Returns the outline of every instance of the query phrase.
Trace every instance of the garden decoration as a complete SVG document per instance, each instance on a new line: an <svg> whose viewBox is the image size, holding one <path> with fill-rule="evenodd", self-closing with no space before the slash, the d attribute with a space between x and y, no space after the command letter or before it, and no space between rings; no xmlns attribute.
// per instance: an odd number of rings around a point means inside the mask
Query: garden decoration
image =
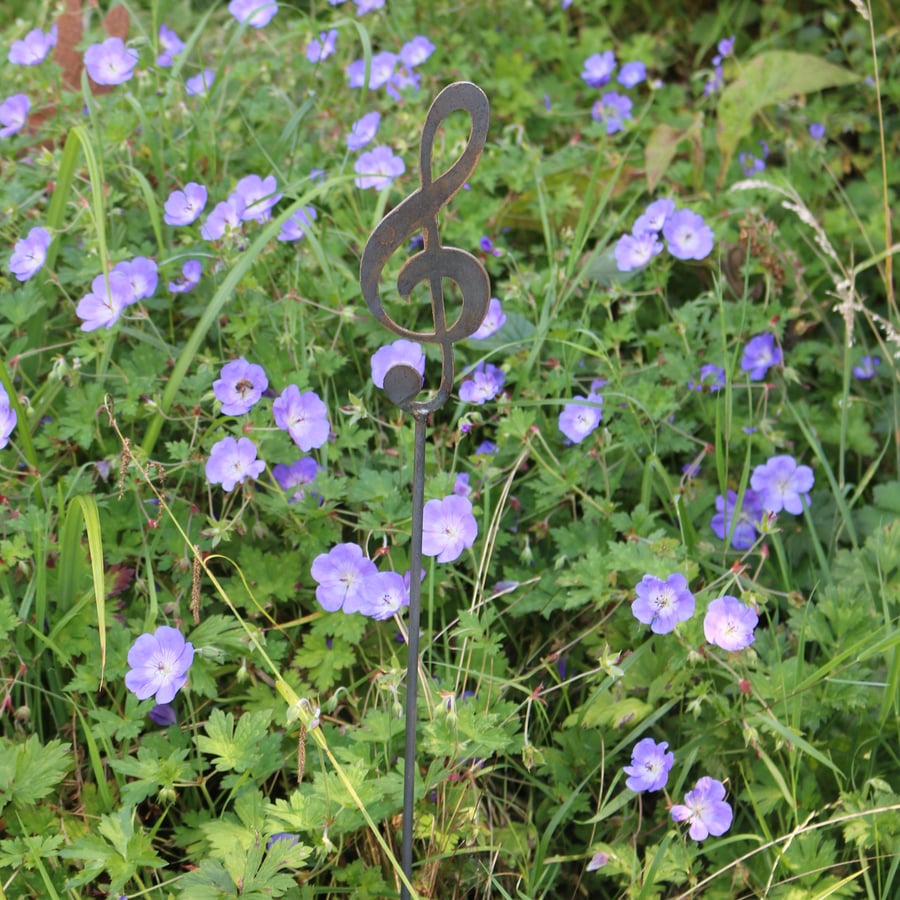
<svg viewBox="0 0 900 900"><path fill-rule="evenodd" d="M481 325L488 311L490 284L486 270L474 256L463 250L441 244L436 215L464 185L483 153L489 122L489 104L485 93L473 83L459 82L447 86L438 94L429 110L422 132L420 155L420 187L383 218L372 232L361 257L360 278L362 293L371 312L385 327L405 339L440 345L441 371L440 383L427 399L417 400L425 380L413 366L399 364L391 367L384 377L384 389L389 399L414 418L414 441L410 567L404 785L402 839L402 868L409 880L412 866L412 828L414 797L421 582L423 534L426 429L427 417L446 403L454 380L453 343L471 336ZM415 331L395 322L385 310L379 289L380 275L391 256L421 230L424 240L423 248L404 263L397 277L398 292L408 301L415 286L427 281L430 291L433 321L432 330ZM459 109L470 114L473 127L462 155L444 174L432 178L432 156L437 129L448 116ZM449 324L443 287L445 277L457 283L462 295L462 305L456 320ZM408 889L403 885L400 897L409 898Z"/></svg>

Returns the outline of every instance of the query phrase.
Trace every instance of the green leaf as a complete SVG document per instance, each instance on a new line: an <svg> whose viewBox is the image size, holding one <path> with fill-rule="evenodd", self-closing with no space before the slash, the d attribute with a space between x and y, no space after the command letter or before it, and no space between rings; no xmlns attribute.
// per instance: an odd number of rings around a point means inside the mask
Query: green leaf
<svg viewBox="0 0 900 900"><path fill-rule="evenodd" d="M30 835L0 841L0 868L10 868L17 869L23 866L30 870L35 867L36 861L55 857L60 847L66 842L62 835Z"/></svg>
<svg viewBox="0 0 900 900"><path fill-rule="evenodd" d="M717 142L722 155L719 183L723 182L738 143L750 132L753 117L767 106L787 100L793 96L856 83L861 80L860 76L846 69L827 62L817 56L789 51L766 51L756 56L741 68L738 78L725 88L719 101Z"/></svg>
<svg viewBox="0 0 900 900"><path fill-rule="evenodd" d="M256 833L247 847L238 842L233 844L224 862L217 859L204 859L197 869L189 873L179 883L183 900L221 900L232 897L242 900L266 900L273 897L282 897L296 887L294 877L280 870L302 868L313 849L288 840L279 840L267 848L260 834Z"/></svg>
<svg viewBox="0 0 900 900"><path fill-rule="evenodd" d="M142 746L138 751L137 758L130 757L120 760L110 760L109 764L114 770L137 779L122 787L121 794L123 802L130 805L136 805L154 793L163 790L174 790L176 783L190 781L195 775L191 762L185 762L188 752L187 748L175 750L166 758L160 758L153 750Z"/></svg>
<svg viewBox="0 0 900 900"><path fill-rule="evenodd" d="M219 710L213 710L206 728L207 736L200 735L195 739L199 750L214 757L213 764L218 772L234 771L240 773L252 768L256 768L263 757L269 737L267 730L272 714L270 710L258 710L244 713L235 725L234 716L230 713L225 714Z"/></svg>
<svg viewBox="0 0 900 900"><path fill-rule="evenodd" d="M329 641L322 635L306 633L303 638L303 650L297 655L296 663L306 671L313 686L320 692L326 692L338 682L340 673L354 664L356 659L353 649L349 643L337 636Z"/></svg>
<svg viewBox="0 0 900 900"><path fill-rule="evenodd" d="M60 741L53 740L43 746L36 735L31 735L24 744L15 744L5 739L0 740L0 811L10 802L20 805L29 805L46 796L61 782L71 763L68 747Z"/></svg>
<svg viewBox="0 0 900 900"><path fill-rule="evenodd" d="M77 840L59 852L60 857L81 861L83 867L82 872L68 882L68 887L75 887L89 883L105 872L110 878L109 893L117 894L143 867L158 868L163 866L165 862L154 852L151 840L142 829L135 830L134 807L124 807L114 814L101 816L97 829L98 834L86 836Z"/></svg>

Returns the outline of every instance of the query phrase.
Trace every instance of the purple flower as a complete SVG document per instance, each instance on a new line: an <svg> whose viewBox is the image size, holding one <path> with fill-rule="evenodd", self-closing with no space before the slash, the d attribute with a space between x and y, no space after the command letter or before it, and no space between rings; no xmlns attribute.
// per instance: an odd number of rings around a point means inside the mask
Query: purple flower
<svg viewBox="0 0 900 900"><path fill-rule="evenodd" d="M317 218L317 213L313 205L308 205L293 213L282 225L277 240L284 242L295 242L304 238L313 221Z"/></svg>
<svg viewBox="0 0 900 900"><path fill-rule="evenodd" d="M764 510L770 513L779 513L782 509L794 515L801 514L804 506L810 506L809 491L814 485L813 471L809 466L801 465L790 455L780 455L770 458L765 464L755 467L750 480L751 486L758 495Z"/></svg>
<svg viewBox="0 0 900 900"><path fill-rule="evenodd" d="M245 205L240 217L244 222L252 220L261 223L268 221L271 216L271 209L283 195L277 192L277 182L274 176L270 175L263 179L259 175L251 174L239 180L228 200L238 199Z"/></svg>
<svg viewBox="0 0 900 900"><path fill-rule="evenodd" d="M330 431L326 406L314 391L302 393L296 385L289 385L273 403L273 414L277 426L288 432L295 443L305 452L322 446L327 442Z"/></svg>
<svg viewBox="0 0 900 900"><path fill-rule="evenodd" d="M579 444L587 437L596 430L602 419L602 395L592 390L588 396L565 405L559 416L558 425L560 430L568 440L575 444Z"/></svg>
<svg viewBox="0 0 900 900"><path fill-rule="evenodd" d="M696 381L692 380L688 382L688 388L700 392L706 387L712 394L726 386L726 374L724 368L713 364L705 364L700 369L699 376Z"/></svg>
<svg viewBox="0 0 900 900"><path fill-rule="evenodd" d="M0 386L0 449L5 448L9 442L9 438L17 422L17 412L12 408L9 396L1 384Z"/></svg>
<svg viewBox="0 0 900 900"><path fill-rule="evenodd" d="M718 42L717 47L719 58L725 58L731 56L733 52L736 36L732 35L731 37L722 39Z"/></svg>
<svg viewBox="0 0 900 900"><path fill-rule="evenodd" d="M237 439L229 436L222 439L212 446L205 470L207 479L210 484L221 484L226 493L233 490L236 485L243 482L248 478L255 480L265 468L265 462L257 459L257 449L253 441L245 437Z"/></svg>
<svg viewBox="0 0 900 900"><path fill-rule="evenodd" d="M30 101L27 95L21 93L10 96L0 104L0 126L0 137L8 137L18 132L25 124L30 107Z"/></svg>
<svg viewBox="0 0 900 900"><path fill-rule="evenodd" d="M724 800L725 790L723 783L705 775L698 780L693 790L686 794L684 804L676 804L671 809L672 819L677 822L690 821L690 838L701 842L710 835L721 836L731 827L733 816L732 807Z"/></svg>
<svg viewBox="0 0 900 900"><path fill-rule="evenodd" d="M385 86L385 90L393 99L398 101L402 99L399 92L408 88L416 90L420 87L421 79L418 73L404 66L399 66L391 75Z"/></svg>
<svg viewBox="0 0 900 900"><path fill-rule="evenodd" d="M311 39L306 49L306 57L309 62L316 63L323 61L335 52L336 45L336 41L338 34L337 29L331 29L327 32L320 32L318 38Z"/></svg>
<svg viewBox="0 0 900 900"><path fill-rule="evenodd" d="M809 124L809 133L813 140L818 142L825 136L826 130L825 125L817 122Z"/></svg>
<svg viewBox="0 0 900 900"><path fill-rule="evenodd" d="M724 83L722 66L717 64L714 68L713 72L705 83L703 92L704 96L709 96L722 89Z"/></svg>
<svg viewBox="0 0 900 900"><path fill-rule="evenodd" d="M164 220L168 225L179 226L192 224L202 213L206 205L208 197L207 188L200 183L190 182L185 185L183 190L174 190L167 199L164 206Z"/></svg>
<svg viewBox="0 0 900 900"><path fill-rule="evenodd" d="M631 765L623 768L628 777L625 785L634 792L653 791L661 790L665 786L670 771L674 764L674 752L667 752L668 742L657 743L651 738L644 738L637 743L632 751Z"/></svg>
<svg viewBox="0 0 900 900"><path fill-rule="evenodd" d="M640 235L649 231L659 233L663 228L668 220L675 213L675 202L669 198L662 198L650 203L642 214L636 219L632 231L632 235Z"/></svg>
<svg viewBox="0 0 900 900"><path fill-rule="evenodd" d="M459 473L456 477L453 488L453 494L463 497L467 497L471 495L472 489L470 485L470 477L469 473Z"/></svg>
<svg viewBox="0 0 900 900"><path fill-rule="evenodd" d="M640 622L651 625L651 631L658 634L665 634L673 631L678 622L685 621L693 615L695 607L695 599L688 587L686 578L681 573L676 573L663 580L651 575L645 575L636 587L636 597L631 606L633 614Z"/></svg>
<svg viewBox="0 0 900 900"><path fill-rule="evenodd" d="M35 275L44 265L46 258L47 250L52 239L50 232L42 227L32 227L26 237L17 241L10 259L9 267L11 271L20 282L26 281Z"/></svg>
<svg viewBox="0 0 900 900"><path fill-rule="evenodd" d="M28 32L24 38L13 42L9 50L8 61L13 64L29 66L37 65L43 61L57 42L57 27L55 23L47 34L37 28Z"/></svg>
<svg viewBox="0 0 900 900"><path fill-rule="evenodd" d="M620 272L628 272L646 265L652 258L662 252L664 244L659 240L656 232L649 230L637 235L633 234L625 234L617 241L614 251L617 268Z"/></svg>
<svg viewBox="0 0 900 900"><path fill-rule="evenodd" d="M760 500L755 491L747 489L744 493L741 507L733 527L731 543L735 549L742 550L750 548L756 540L756 533L764 512ZM710 527L721 540L726 540L732 529L732 521L735 515L735 508L737 504L737 495L735 491L728 489L726 497L719 495L715 502L717 513L711 518Z"/></svg>
<svg viewBox="0 0 900 900"><path fill-rule="evenodd" d="M746 152L740 152L738 161L742 168L744 176L750 176L757 172L765 171L766 165L764 160Z"/></svg>
<svg viewBox="0 0 900 900"><path fill-rule="evenodd" d="M741 369L749 374L750 379L756 381L764 379L771 366L781 364L783 360L782 351L776 344L774 336L770 333L765 333L754 337L746 344L741 362Z"/></svg>
<svg viewBox="0 0 900 900"><path fill-rule="evenodd" d="M617 76L617 81L623 86L630 89L645 80L646 76L646 67L644 63L639 61L631 61L623 64Z"/></svg>
<svg viewBox="0 0 900 900"><path fill-rule="evenodd" d="M127 657L130 670L125 677L125 686L141 700L154 696L158 704L169 704L184 685L187 679L187 673L193 661L194 647L184 637L178 629L167 626L159 626L153 634L145 633L139 636L129 650Z"/></svg>
<svg viewBox="0 0 900 900"><path fill-rule="evenodd" d="M475 455L491 455L497 452L498 446L493 441L485 440L475 449Z"/></svg>
<svg viewBox="0 0 900 900"><path fill-rule="evenodd" d="M370 76L368 85L369 89L374 90L387 84L390 80L399 59L397 55L388 51L383 51L372 56ZM365 59L359 59L349 64L346 70L351 88L365 86Z"/></svg>
<svg viewBox="0 0 900 900"><path fill-rule="evenodd" d="M201 229L201 236L206 240L213 241L240 231L245 205L241 197L232 195L225 201L220 202L207 217Z"/></svg>
<svg viewBox="0 0 900 900"><path fill-rule="evenodd" d="M128 278L120 272L112 271L107 275L100 274L92 282L92 290L78 302L76 309L76 315L83 320L81 330L87 332L103 327L109 329L117 322L123 310L135 300L132 285Z"/></svg>
<svg viewBox="0 0 900 900"><path fill-rule="evenodd" d="M586 59L581 76L589 87L598 88L609 82L616 65L616 59L613 51L609 50L602 53L593 54Z"/></svg>
<svg viewBox="0 0 900 900"><path fill-rule="evenodd" d="M302 457L290 465L278 464L274 466L272 472L274 477L283 490L287 492L297 488L289 499L289 502L297 502L303 500L305 493L301 486L312 484L320 472L325 470L313 457Z"/></svg>
<svg viewBox="0 0 900 900"><path fill-rule="evenodd" d="M609 854L599 851L594 853L586 868L586 872L591 872L596 871L605 866L609 861ZM572 0L562 0L562 8L566 8L571 5Z"/></svg>
<svg viewBox="0 0 900 900"><path fill-rule="evenodd" d="M182 266L182 275L181 279L169 282L168 287L171 292L178 294L190 292L199 283L202 273L202 265L199 261L193 260L189 260Z"/></svg>
<svg viewBox="0 0 900 900"><path fill-rule="evenodd" d="M186 92L188 96L204 96L215 81L215 74L212 69L206 68L203 72L191 77L186 80L185 85Z"/></svg>
<svg viewBox="0 0 900 900"><path fill-rule="evenodd" d="M157 57L156 61L158 66L165 68L173 66L174 62L174 57L183 52L185 46L183 41L179 37L175 31L171 29L163 23L160 26L158 34L159 42L162 51Z"/></svg>
<svg viewBox="0 0 900 900"><path fill-rule="evenodd" d="M265 27L277 13L278 7L275 0L231 0L228 9L232 16L240 23L245 23L257 29Z"/></svg>
<svg viewBox="0 0 900 900"><path fill-rule="evenodd" d="M401 61L410 69L422 64L431 56L435 49L435 45L423 35L417 35L402 46L399 56Z"/></svg>
<svg viewBox="0 0 900 900"><path fill-rule="evenodd" d="M361 591L345 603L343 609L346 614L358 612L377 620L385 620L397 613L402 607L409 605L409 589L403 577L395 572L385 571L370 575L363 580Z"/></svg>
<svg viewBox="0 0 900 900"><path fill-rule="evenodd" d="M876 369L881 363L880 357L867 355L860 358L859 362L852 368L852 372L855 377L860 380L868 380L873 378L876 373Z"/></svg>
<svg viewBox="0 0 900 900"><path fill-rule="evenodd" d="M407 366L416 370L423 377L426 361L422 346L415 342L401 339L380 348L371 356L371 364L372 380L376 387L383 389L385 376L392 367L399 365Z"/></svg>
<svg viewBox="0 0 900 900"><path fill-rule="evenodd" d="M132 298L130 303L134 303L142 299L150 298L155 292L158 282L158 266L152 259L145 257L136 257L131 260L117 263L113 268L112 272L121 274L128 280L132 290Z"/></svg>
<svg viewBox="0 0 900 900"><path fill-rule="evenodd" d="M502 305L498 298L492 297L489 302L487 312L479 328L471 335L471 339L482 340L487 338L497 333L506 321L506 316L502 309Z"/></svg>
<svg viewBox="0 0 900 900"><path fill-rule="evenodd" d="M682 260L701 260L707 257L713 249L714 239L712 230L705 222L702 216L684 208L672 214L663 226L663 234L668 244L668 250L675 257Z"/></svg>
<svg viewBox="0 0 900 900"><path fill-rule="evenodd" d="M750 645L755 639L754 630L759 621L755 611L732 596L727 595L714 599L709 605L703 623L705 637L708 642L728 651L739 651Z"/></svg>
<svg viewBox="0 0 900 900"><path fill-rule="evenodd" d="M360 16L364 15L374 10L383 8L385 0L354 0L357 8L357 14Z"/></svg>
<svg viewBox="0 0 900 900"><path fill-rule="evenodd" d="M84 63L90 77L98 85L119 85L131 79L139 56L138 51L127 47L120 37L109 37L101 43L91 45L84 53Z"/></svg>
<svg viewBox="0 0 900 900"><path fill-rule="evenodd" d="M470 377L460 384L459 395L463 401L475 403L481 405L495 398L501 391L505 381L505 376L501 369L491 364L482 363L477 365Z"/></svg>
<svg viewBox="0 0 900 900"><path fill-rule="evenodd" d="M215 397L222 403L222 413L226 415L242 415L248 412L258 401L268 386L268 381L262 366L249 363L245 358L241 357L224 365L221 370L219 379L212 384Z"/></svg>
<svg viewBox="0 0 900 900"><path fill-rule="evenodd" d="M162 727L167 727L173 725L177 722L177 717L174 709L169 703L157 704L149 711L149 718L156 724Z"/></svg>
<svg viewBox="0 0 900 900"><path fill-rule="evenodd" d="M310 572L313 579L317 582L316 599L327 612L335 612L348 605L355 607L361 595L365 580L378 573L374 563L364 556L360 546L353 543L343 543L335 546L327 553L319 554L313 561Z"/></svg>
<svg viewBox="0 0 900 900"><path fill-rule="evenodd" d="M370 143L374 138L379 126L381 117L379 112L373 111L366 114L353 123L350 134L347 136L346 143L349 150L356 151Z"/></svg>
<svg viewBox="0 0 900 900"><path fill-rule="evenodd" d="M607 92L592 106L591 117L596 121L605 123L607 136L623 130L625 121L632 118L632 101L628 96L613 92Z"/></svg>
<svg viewBox="0 0 900 900"><path fill-rule="evenodd" d="M299 841L299 835L285 832L274 833L267 841L266 850L270 849L277 841L286 841L290 842L290 846L295 846Z"/></svg>
<svg viewBox="0 0 900 900"><path fill-rule="evenodd" d="M405 165L402 159L394 154L391 148L385 145L380 145L369 151L362 153L354 165L354 170L358 176L354 182L356 186L362 189L372 188L378 190L385 188L391 184L394 178L405 172Z"/></svg>
<svg viewBox="0 0 900 900"><path fill-rule="evenodd" d="M349 88L356 88L363 87L365 83L365 59L358 59L351 62L345 69L348 79Z"/></svg>
<svg viewBox="0 0 900 900"><path fill-rule="evenodd" d="M452 494L440 500L434 499L427 502L424 508L423 541L422 551L425 556L437 557L438 562L451 562L458 558L462 551L471 547L476 539L478 530L470 502L467 498Z"/></svg>

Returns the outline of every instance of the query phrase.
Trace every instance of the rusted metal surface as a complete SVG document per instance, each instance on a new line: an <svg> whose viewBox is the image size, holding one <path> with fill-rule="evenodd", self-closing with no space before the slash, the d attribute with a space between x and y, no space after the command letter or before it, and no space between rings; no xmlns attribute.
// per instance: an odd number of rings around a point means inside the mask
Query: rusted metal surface
<svg viewBox="0 0 900 900"><path fill-rule="evenodd" d="M360 274L361 289L370 311L385 327L401 338L441 346L441 380L424 399L416 399L423 387L419 372L407 365L393 366L384 377L384 390L391 401L414 417L414 438L409 609L402 849L401 864L408 881L412 874L412 834L416 764L416 701L418 689L419 639L421 612L421 583L425 467L426 417L444 404L450 395L454 378L453 343L473 335L485 318L491 294L488 275L478 258L461 249L441 244L436 215L466 183L483 153L489 127L489 103L483 91L471 82L449 84L435 97L423 127L420 155L420 187L384 217L369 237L362 256ZM404 262L397 277L398 292L408 302L415 287L424 281L430 287L432 327L419 332L393 320L384 308L379 287L382 273L392 255L420 231L423 236L423 249ZM432 178L432 159L436 134L444 118L461 109L471 115L471 133L461 156L446 172ZM449 323L442 280L453 280L462 294L462 305L457 317ZM402 885L401 899L408 900L410 892Z"/></svg>

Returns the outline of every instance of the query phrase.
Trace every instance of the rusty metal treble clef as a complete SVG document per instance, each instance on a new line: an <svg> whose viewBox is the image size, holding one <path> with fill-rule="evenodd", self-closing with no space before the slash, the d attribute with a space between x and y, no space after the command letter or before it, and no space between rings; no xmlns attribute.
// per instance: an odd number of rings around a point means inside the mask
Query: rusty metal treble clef
<svg viewBox="0 0 900 900"><path fill-rule="evenodd" d="M412 827L416 765L415 751L421 597L419 573L421 569L424 497L426 416L441 407L449 397L454 378L453 343L474 334L486 315L490 298L490 282L483 265L469 252L441 244L436 215L466 183L484 150L489 124L489 103L483 91L473 83L459 82L446 86L433 101L423 128L420 153L420 187L389 212L373 231L363 251L360 270L361 289L370 311L385 327L406 340L438 344L441 349L441 380L428 399L416 400L423 384L417 369L402 364L392 367L385 376L384 389L390 400L413 416L415 425L413 471L410 570L410 583L404 773L401 900L408 900L412 866ZM397 277L397 290L407 302L415 286L426 281L430 288L433 329L417 332L394 321L384 308L379 288L382 271L393 253L421 230L424 240L423 249L404 262ZM432 178L432 157L436 132L446 117L459 109L471 115L472 129L462 155L446 172ZM449 325L442 283L445 278L456 282L462 296L462 309Z"/></svg>

